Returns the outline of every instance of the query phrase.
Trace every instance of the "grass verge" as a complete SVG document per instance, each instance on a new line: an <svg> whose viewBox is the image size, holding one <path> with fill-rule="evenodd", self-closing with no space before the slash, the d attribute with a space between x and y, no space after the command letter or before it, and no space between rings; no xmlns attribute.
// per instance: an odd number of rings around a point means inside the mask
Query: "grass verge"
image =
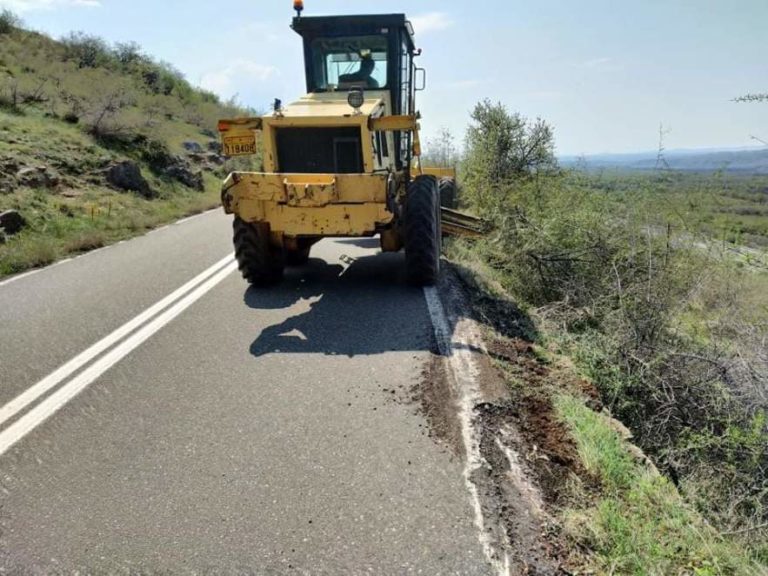
<svg viewBox="0 0 768 576"><path fill-rule="evenodd" d="M25 190L6 196L0 196L0 211L14 209L21 210L29 225L22 232L6 239L5 244L0 245L0 278L50 264L61 258L84 252L141 234L153 228L219 205L220 183L216 177L206 173L205 192L199 192L168 183L158 183L160 198L147 200L132 194L120 193L101 188L86 189L71 197L51 194L47 191Z"/></svg>
<svg viewBox="0 0 768 576"><path fill-rule="evenodd" d="M564 510L562 516L567 532L579 545L593 551L592 568L602 573L649 575L685 574L700 575L738 574L749 575L765 573L737 544L722 537L685 503L672 483L652 468L637 459L608 417L589 409L580 398L562 393L555 398L555 406L559 415L567 424L578 447L579 455L586 471L600 480L600 493Z"/></svg>

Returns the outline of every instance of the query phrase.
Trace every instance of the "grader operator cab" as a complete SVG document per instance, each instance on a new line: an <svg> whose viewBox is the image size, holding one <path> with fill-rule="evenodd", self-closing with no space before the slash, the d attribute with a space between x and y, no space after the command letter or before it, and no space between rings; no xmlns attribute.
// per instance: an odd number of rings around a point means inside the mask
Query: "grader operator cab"
<svg viewBox="0 0 768 576"><path fill-rule="evenodd" d="M261 154L264 172L232 172L223 183L222 200L225 211L234 215L234 242L237 261L244 278L254 285L269 285L281 280L285 266L305 264L312 245L325 237L368 237L379 234L382 251L405 251L405 271L408 282L417 285L433 284L438 277L443 233L477 234L477 222L450 210L456 196L455 172L445 169L428 169L420 167L419 118L415 105L416 92L424 88L425 74L413 61L421 53L415 49L413 27L403 14L361 16L301 17L302 1L296 1L292 29L303 38L307 94L286 107L276 99L273 112L262 117L221 120L219 126L225 156ZM446 205L441 223L441 192Z"/></svg>

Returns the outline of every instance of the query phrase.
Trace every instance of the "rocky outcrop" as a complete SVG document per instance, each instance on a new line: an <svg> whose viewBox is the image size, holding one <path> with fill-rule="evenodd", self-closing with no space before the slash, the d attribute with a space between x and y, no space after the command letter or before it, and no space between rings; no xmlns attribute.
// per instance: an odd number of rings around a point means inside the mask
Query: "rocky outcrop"
<svg viewBox="0 0 768 576"><path fill-rule="evenodd" d="M191 141L186 141L181 144L185 150L189 152L198 153L203 151L203 147L197 142Z"/></svg>
<svg viewBox="0 0 768 576"><path fill-rule="evenodd" d="M57 172L49 167L43 166L37 166L35 167L27 167L19 169L16 175L16 179L19 185L32 188L42 188L51 189L55 188L60 184L61 180Z"/></svg>
<svg viewBox="0 0 768 576"><path fill-rule="evenodd" d="M27 225L25 218L16 210L8 210L0 213L0 228L5 235L13 235L21 231Z"/></svg>
<svg viewBox="0 0 768 576"><path fill-rule="evenodd" d="M16 181L13 177L0 173L0 195L5 194L10 194L16 189L17 185Z"/></svg>
<svg viewBox="0 0 768 576"><path fill-rule="evenodd" d="M146 198L150 198L155 195L149 184L142 174L139 165L135 162L126 160L112 165L106 171L105 175L108 182L120 190L131 191L135 192Z"/></svg>
<svg viewBox="0 0 768 576"><path fill-rule="evenodd" d="M165 169L164 174L169 177L189 187L199 191L204 191L204 184L202 171L198 170L193 170L184 163L179 163L172 165Z"/></svg>
<svg viewBox="0 0 768 576"><path fill-rule="evenodd" d="M193 162L203 170L211 172L215 171L225 163L225 159L221 154L214 152L207 152L203 153L192 153L188 155L189 160Z"/></svg>

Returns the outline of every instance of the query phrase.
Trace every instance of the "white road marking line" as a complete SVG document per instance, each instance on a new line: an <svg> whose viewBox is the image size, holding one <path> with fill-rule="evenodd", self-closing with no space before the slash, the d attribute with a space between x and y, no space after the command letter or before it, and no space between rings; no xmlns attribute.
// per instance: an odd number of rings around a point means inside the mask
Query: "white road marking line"
<svg viewBox="0 0 768 576"><path fill-rule="evenodd" d="M482 349L482 343L473 334L463 334L459 336L459 346L453 346L454 333L451 329L437 287L424 287L424 293L439 352L447 359L455 381L450 382L459 401L459 418L463 442L465 449L465 461L463 473L466 488L470 494L470 502L474 512L479 541L487 560L499 576L510 576L510 557L505 553L503 558L499 558L495 549L494 542L486 526L481 503L477 487L472 480L472 476L484 463L478 440L473 424L473 414L480 395L477 385L478 369L473 358L473 349Z"/></svg>
<svg viewBox="0 0 768 576"><path fill-rule="evenodd" d="M6 422L83 366L142 325L211 276L233 262L233 256L229 255L212 266L185 284L90 347L29 388L21 394L0 408L0 425Z"/></svg>
<svg viewBox="0 0 768 576"><path fill-rule="evenodd" d="M200 217L215 211L221 210L220 206L202 212L197 214L192 215L177 221L172 224L174 225L179 225Z"/></svg>
<svg viewBox="0 0 768 576"><path fill-rule="evenodd" d="M19 274L8 279L0 281L0 287L40 272L46 268L37 268L24 273Z"/></svg>
<svg viewBox="0 0 768 576"><path fill-rule="evenodd" d="M0 433L0 456L17 442L65 405L78 394L109 369L183 312L221 282L237 268L237 262L231 262L221 270L171 307L118 345L29 411L6 429Z"/></svg>

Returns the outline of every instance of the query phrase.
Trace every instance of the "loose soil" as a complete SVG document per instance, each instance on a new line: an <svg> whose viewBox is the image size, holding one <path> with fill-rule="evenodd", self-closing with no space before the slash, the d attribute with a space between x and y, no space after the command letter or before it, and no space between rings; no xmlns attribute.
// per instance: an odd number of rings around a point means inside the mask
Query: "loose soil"
<svg viewBox="0 0 768 576"><path fill-rule="evenodd" d="M598 394L590 384L576 377L567 367L549 364L537 351L533 323L520 309L508 302L495 299L482 292L454 268L449 268L439 286L446 314L454 331L460 320L469 318L483 329L485 350L476 350L473 355L478 368L478 386L481 397L473 409L473 429L484 465L475 469L470 479L478 492L487 532L493 541L503 541L503 553L509 558L511 574L568 574L572 556L555 519L557 509L566 505L571 484L576 478L588 491L596 482L581 465L576 446L565 424L558 419L552 403L553 393L567 391L585 396L599 410ZM457 457L464 458L465 453L458 414L458 400L451 384L451 369L447 358L435 354L424 369L421 382L412 389L413 400L428 422L430 436ZM501 527L504 538L494 532L494 527Z"/></svg>

